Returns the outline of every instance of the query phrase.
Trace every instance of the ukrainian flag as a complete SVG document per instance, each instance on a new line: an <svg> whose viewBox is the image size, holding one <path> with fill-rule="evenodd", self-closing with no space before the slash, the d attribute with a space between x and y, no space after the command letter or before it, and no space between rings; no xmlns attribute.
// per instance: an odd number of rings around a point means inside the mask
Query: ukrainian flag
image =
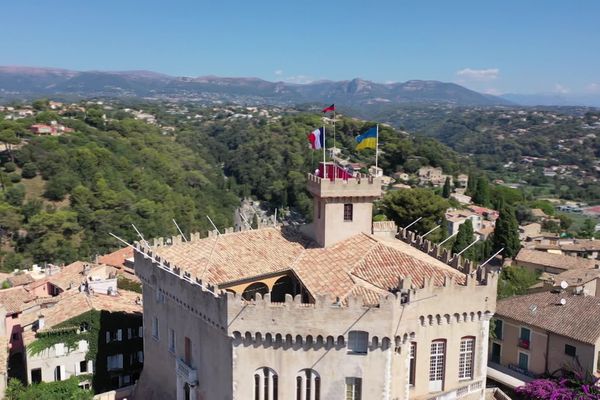
<svg viewBox="0 0 600 400"><path fill-rule="evenodd" d="M367 148L376 148L377 144L377 135L378 137L377 127L372 127L366 132L356 137L357 147L356 145L356 150L361 150Z"/></svg>

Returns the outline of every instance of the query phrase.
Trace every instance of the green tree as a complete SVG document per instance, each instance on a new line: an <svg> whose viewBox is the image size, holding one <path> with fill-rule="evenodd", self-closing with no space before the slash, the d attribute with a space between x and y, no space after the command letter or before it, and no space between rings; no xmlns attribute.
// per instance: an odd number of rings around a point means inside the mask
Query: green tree
<svg viewBox="0 0 600 400"><path fill-rule="evenodd" d="M470 196L474 196L475 192L476 192L478 176L474 173L473 172L469 174L467 183L467 187L465 193L466 195Z"/></svg>
<svg viewBox="0 0 600 400"><path fill-rule="evenodd" d="M563 213L562 213L557 216L560 221L560 225L561 229L566 230L568 230L572 224L573 222L572 218L571 218L567 215Z"/></svg>
<svg viewBox="0 0 600 400"><path fill-rule="evenodd" d="M589 239L594 237L595 229L595 224L593 220L589 218L587 218L584 222L580 228L577 233L577 236L581 238L585 238Z"/></svg>
<svg viewBox="0 0 600 400"><path fill-rule="evenodd" d="M496 221L493 237L493 251L497 251L503 248L502 256L505 257L514 258L520 249L520 244L518 227L518 223L515 216L514 211L511 206L505 205L499 211L499 217Z"/></svg>
<svg viewBox="0 0 600 400"><path fill-rule="evenodd" d="M490 191L488 179L484 176L478 176L475 191L473 197L473 202L482 206L488 206L490 203Z"/></svg>
<svg viewBox="0 0 600 400"><path fill-rule="evenodd" d="M388 219L395 221L398 226L402 227L406 226L417 219L421 218L415 225L411 226L410 230L415 230L422 234L432 229L437 225L441 224L446 210L449 206L447 200L435 194L429 190L421 188L415 189L404 189L387 192L378 206ZM439 239L441 233L439 229L431 234L428 238L432 240Z"/></svg>
<svg viewBox="0 0 600 400"><path fill-rule="evenodd" d="M452 247L452 252L456 254L465 249L473 240L474 233L472 223L470 219L468 219L459 226L458 232ZM463 253L463 256L470 259L473 255L472 248Z"/></svg>
<svg viewBox="0 0 600 400"><path fill-rule="evenodd" d="M25 197L26 191L25 186L21 184L12 186L5 191L5 198L8 203L13 206L17 207L21 206Z"/></svg>
<svg viewBox="0 0 600 400"><path fill-rule="evenodd" d="M451 193L452 189L451 186L450 177L446 177L445 183L444 183L442 191L442 197L446 198L446 199L450 198Z"/></svg>
<svg viewBox="0 0 600 400"><path fill-rule="evenodd" d="M37 174L37 166L33 163L29 162L24 164L21 172L21 176L26 179L30 179L35 177Z"/></svg>
<svg viewBox="0 0 600 400"><path fill-rule="evenodd" d="M498 284L497 290L499 299L517 295L526 294L529 288L537 282L538 275L524 268L515 266L510 266L503 268Z"/></svg>

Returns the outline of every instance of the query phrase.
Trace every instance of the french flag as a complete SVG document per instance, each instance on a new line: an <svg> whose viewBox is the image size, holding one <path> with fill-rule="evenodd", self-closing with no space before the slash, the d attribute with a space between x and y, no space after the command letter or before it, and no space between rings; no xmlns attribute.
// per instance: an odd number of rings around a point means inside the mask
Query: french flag
<svg viewBox="0 0 600 400"><path fill-rule="evenodd" d="M309 133L308 138L309 141L312 149L320 149L324 147L324 135L323 128L319 128Z"/></svg>

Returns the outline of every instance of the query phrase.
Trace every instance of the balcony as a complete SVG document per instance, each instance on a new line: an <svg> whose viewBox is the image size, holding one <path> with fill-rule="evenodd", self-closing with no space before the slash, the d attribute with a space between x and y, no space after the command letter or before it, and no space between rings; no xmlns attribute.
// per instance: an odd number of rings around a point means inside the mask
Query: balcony
<svg viewBox="0 0 600 400"><path fill-rule="evenodd" d="M180 378L191 386L195 386L198 382L197 375L197 370L191 367L185 363L183 359L177 357L176 362L176 373Z"/></svg>
<svg viewBox="0 0 600 400"><path fill-rule="evenodd" d="M518 347L529 350L530 348L530 341L526 339L519 339L518 343Z"/></svg>

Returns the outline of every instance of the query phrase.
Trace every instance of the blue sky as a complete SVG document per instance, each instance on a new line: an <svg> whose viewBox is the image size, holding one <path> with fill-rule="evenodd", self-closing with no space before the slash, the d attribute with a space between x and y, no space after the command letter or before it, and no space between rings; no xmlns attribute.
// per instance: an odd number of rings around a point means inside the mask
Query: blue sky
<svg viewBox="0 0 600 400"><path fill-rule="evenodd" d="M600 93L600 1L509 0L449 1L353 1L302 0L296 1L176 1L133 0L73 1L43 1L24 0L3 2L0 48L0 65L48 66L80 70L121 70L144 69L175 75L255 76L269 80L300 82L322 79L342 80L357 77L381 82L432 79L459 83L476 90L492 93Z"/></svg>

